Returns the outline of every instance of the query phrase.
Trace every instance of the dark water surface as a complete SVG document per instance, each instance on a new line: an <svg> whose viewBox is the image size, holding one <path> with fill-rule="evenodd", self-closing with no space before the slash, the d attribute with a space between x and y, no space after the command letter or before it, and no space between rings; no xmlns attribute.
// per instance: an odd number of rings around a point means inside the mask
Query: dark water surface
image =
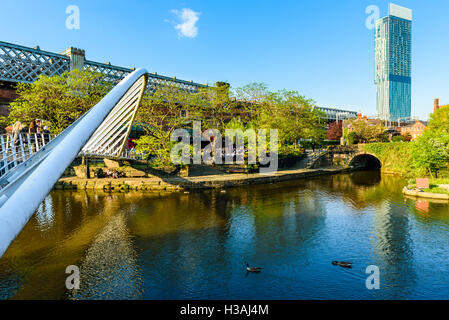
<svg viewBox="0 0 449 320"><path fill-rule="evenodd" d="M83 299L87 298L186 299L445 299L449 297L449 207L447 203L430 202L404 198L400 191L405 183L402 179L372 171L275 184L229 189L225 192L207 191L161 195L137 193L117 194L55 191L50 194L0 261L0 299ZM65 289L66 269L71 264L81 268L81 289L73 293ZM380 290L368 290L365 285L366 267L374 264L380 268ZM246 274L244 261L263 268L261 274ZM334 260L353 261L353 269L346 269L330 264Z"/></svg>

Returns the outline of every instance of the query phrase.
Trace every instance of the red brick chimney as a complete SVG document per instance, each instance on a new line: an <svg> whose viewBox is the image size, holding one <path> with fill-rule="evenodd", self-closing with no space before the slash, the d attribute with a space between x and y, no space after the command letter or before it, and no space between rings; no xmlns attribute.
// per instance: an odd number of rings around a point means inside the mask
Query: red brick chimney
<svg viewBox="0 0 449 320"><path fill-rule="evenodd" d="M434 112L435 112L440 108L439 105L439 99L435 99L434 102Z"/></svg>

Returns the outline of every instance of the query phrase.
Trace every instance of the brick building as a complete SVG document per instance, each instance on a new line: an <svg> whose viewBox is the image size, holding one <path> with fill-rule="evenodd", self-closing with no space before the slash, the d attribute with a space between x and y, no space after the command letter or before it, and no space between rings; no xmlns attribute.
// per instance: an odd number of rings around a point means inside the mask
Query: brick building
<svg viewBox="0 0 449 320"><path fill-rule="evenodd" d="M412 141L417 140L415 139L422 135L424 131L427 127L428 126L428 122L426 121L422 121L418 120L413 124L409 125L400 127L397 128L401 135L405 137L410 136Z"/></svg>
<svg viewBox="0 0 449 320"><path fill-rule="evenodd" d="M397 128L398 131L404 136L410 135L412 140L414 140L423 134L428 125L428 121L422 121L418 120L413 124ZM439 99L435 99L434 102L434 113L438 110L444 107L448 107L449 105L446 105L440 106L439 101Z"/></svg>
<svg viewBox="0 0 449 320"><path fill-rule="evenodd" d="M14 88L12 84L8 83L4 83L0 82L0 116L7 116L9 113L9 103L13 101L13 100L17 98L17 95Z"/></svg>
<svg viewBox="0 0 449 320"><path fill-rule="evenodd" d="M435 99L434 104L434 113L438 110L444 107L448 107L449 105L445 105L441 106L439 104L439 99Z"/></svg>

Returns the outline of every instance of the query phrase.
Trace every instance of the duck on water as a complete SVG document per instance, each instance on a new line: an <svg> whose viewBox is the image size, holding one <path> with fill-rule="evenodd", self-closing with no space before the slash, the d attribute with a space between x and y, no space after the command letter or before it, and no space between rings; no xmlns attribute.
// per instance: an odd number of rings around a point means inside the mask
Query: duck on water
<svg viewBox="0 0 449 320"><path fill-rule="evenodd" d="M257 267L250 267L248 263L246 262L245 261L246 265L246 270L249 272L257 273L261 272L261 269L263 268Z"/></svg>
<svg viewBox="0 0 449 320"><path fill-rule="evenodd" d="M332 263L333 265L337 265L345 268L352 268L352 262L342 261L333 261Z"/></svg>

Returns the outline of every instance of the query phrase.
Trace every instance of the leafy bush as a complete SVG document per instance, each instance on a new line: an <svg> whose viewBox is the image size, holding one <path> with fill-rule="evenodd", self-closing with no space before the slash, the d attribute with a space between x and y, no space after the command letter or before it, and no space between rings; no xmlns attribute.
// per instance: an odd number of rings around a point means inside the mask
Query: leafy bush
<svg viewBox="0 0 449 320"><path fill-rule="evenodd" d="M338 140L325 140L323 141L322 141L321 145L325 147L332 146L336 146L340 145L340 141Z"/></svg>
<svg viewBox="0 0 449 320"><path fill-rule="evenodd" d="M358 144L359 140L359 139L356 133L352 131L347 134L347 143L350 145Z"/></svg>
<svg viewBox="0 0 449 320"><path fill-rule="evenodd" d="M405 137L400 135L396 136L395 135L392 139L392 142L401 142L405 141Z"/></svg>
<svg viewBox="0 0 449 320"><path fill-rule="evenodd" d="M304 150L305 149L296 147L293 145L281 145L281 146L279 149L279 156L281 157L285 157L300 156L304 154Z"/></svg>
<svg viewBox="0 0 449 320"><path fill-rule="evenodd" d="M112 89L112 84L104 80L104 75L87 71L74 70L69 72L66 72L61 75L49 77L42 75L33 84L19 83L17 87L18 98L10 104L10 113L8 117L8 122L11 123L18 121L28 123L32 120L38 118L47 122L52 133L59 133L96 104Z"/></svg>
<svg viewBox="0 0 449 320"><path fill-rule="evenodd" d="M437 177L440 170L443 169L448 168L449 160L449 134L442 129L431 129L425 131L416 141L412 146L413 166L419 170L421 174L429 173L432 177L433 173Z"/></svg>
<svg viewBox="0 0 449 320"><path fill-rule="evenodd" d="M437 177L441 171L445 171L444 174L447 174L447 169L449 169L449 107L445 107L438 110L430 116L430 120L428 128L424 132L416 141L413 145L412 152L414 166L419 170L421 174L427 174Z"/></svg>

